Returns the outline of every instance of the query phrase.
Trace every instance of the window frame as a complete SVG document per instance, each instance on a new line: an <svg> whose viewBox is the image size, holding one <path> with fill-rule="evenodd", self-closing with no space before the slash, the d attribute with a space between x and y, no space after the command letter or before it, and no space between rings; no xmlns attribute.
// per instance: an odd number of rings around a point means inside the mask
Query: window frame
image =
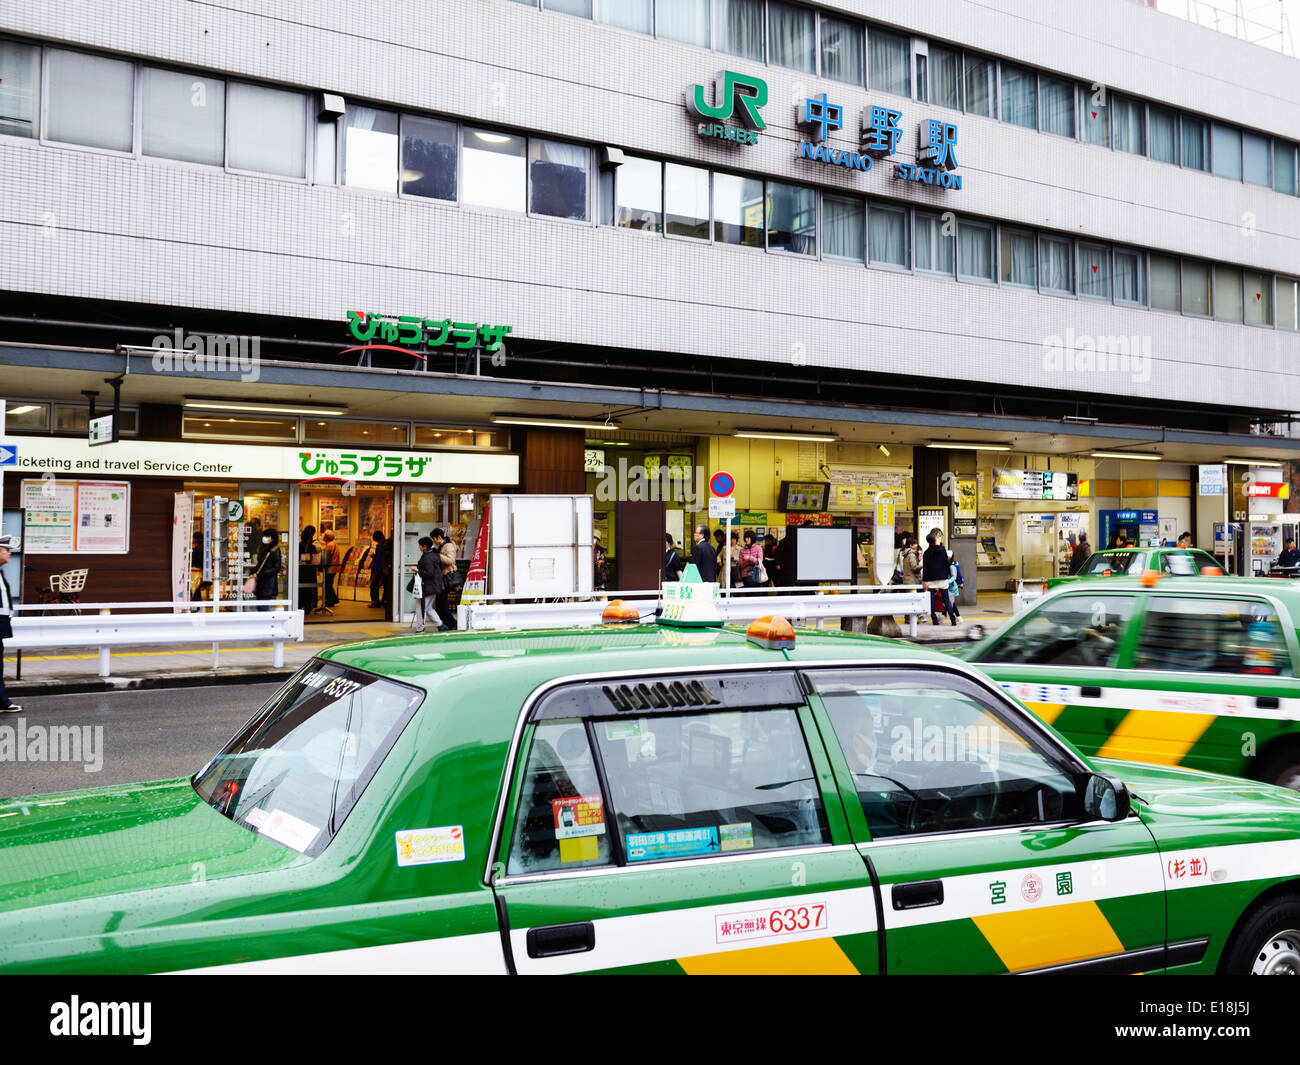
<svg viewBox="0 0 1300 1065"><path fill-rule="evenodd" d="M952 253L952 271L948 272L927 268L920 268L919 261L917 235L917 222L921 217L932 218L940 223L940 235L942 240L943 212L920 208L912 208L908 213L911 221L910 244L910 256L913 272L919 275L956 281L958 269L958 250L956 229L950 238Z"/></svg>
<svg viewBox="0 0 1300 1065"><path fill-rule="evenodd" d="M1080 298L1080 287L1078 283L1077 256L1074 238L1040 230L1036 231L1037 241L1036 252L1038 256L1036 264L1038 290L1039 294L1076 300ZM1044 287L1042 263L1042 247L1044 240L1067 244L1069 250L1068 259L1071 268L1070 291L1047 288Z"/></svg>
<svg viewBox="0 0 1300 1065"><path fill-rule="evenodd" d="M1150 296L1149 255L1144 249L1126 245L1112 245L1110 249L1112 266L1111 275L1112 301L1116 306L1134 308L1151 309ZM1137 256L1143 298L1140 302L1120 299L1117 293L1115 259L1120 254Z"/></svg>
<svg viewBox="0 0 1300 1065"><path fill-rule="evenodd" d="M598 220L593 221L599 213L599 202L598 195L593 206L593 187L599 183L593 180L593 172L598 173L593 166L595 154L591 147L584 143L564 140L555 137L521 134L525 140L525 206L524 215L528 218L581 226L599 225ZM584 154L586 218L576 219L532 211L533 178L532 173L532 150L534 141L551 142L580 148ZM399 154L399 180L400 176L400 158ZM399 153L400 149L400 136L399 132Z"/></svg>
<svg viewBox="0 0 1300 1065"><path fill-rule="evenodd" d="M226 114L224 148L225 152L225 172L229 174L284 181L306 185L312 183L315 158L315 117L312 113L312 96L310 92L257 82L241 78L227 77L226 82ZM304 100L303 117L305 130L304 147L304 173L303 177L239 169L230 165L230 152L232 124L230 102L232 89L237 83L260 89L274 89L291 92L302 96ZM342 134L336 141L335 168L340 187L343 187L346 122L345 117L339 120ZM385 195L356 186L345 186L354 191ZM399 121L399 166L400 162L400 125Z"/></svg>
<svg viewBox="0 0 1300 1065"><path fill-rule="evenodd" d="M436 204L460 206L461 182L462 121L436 114L406 111L398 109L398 122L397 197L401 199ZM450 200L403 191L402 174L404 167L405 123L409 119L450 123L455 128L454 141L456 152L456 196ZM342 182L343 151L336 151L336 169ZM346 131L346 123L339 119L341 129ZM346 133L339 143L346 139ZM525 157L527 162L527 145Z"/></svg>
<svg viewBox="0 0 1300 1065"><path fill-rule="evenodd" d="M1235 683L1243 682L1275 684L1281 679L1293 680L1300 675L1300 643L1297 639L1295 623L1284 603L1275 596L1262 592L1247 590L1237 593L1180 588L1175 592L1153 591L1139 597L1140 601L1132 619L1136 626L1130 633L1127 642L1121 644L1122 655L1116 659L1115 669L1168 676L1190 671L1156 669L1137 665L1137 656L1150 606L1160 599L1188 599L1215 600L1235 603L1252 602L1263 603L1270 607L1281 629L1288 657L1289 673L1279 675L1191 671L1193 676L1232 677Z"/></svg>
<svg viewBox="0 0 1300 1065"><path fill-rule="evenodd" d="M970 218L959 215L956 217L957 227L954 236L955 275L958 282L992 286L997 286L1000 280L999 259L999 226L994 222L978 218ZM976 229L984 229L989 232L991 277L985 277L975 274L963 274L961 263L961 234L963 226L968 225Z"/></svg>
<svg viewBox="0 0 1300 1065"><path fill-rule="evenodd" d="M888 270L898 273L915 273L914 255L915 241L913 216L915 212L910 205L896 203L892 201L874 201L869 195L866 199L866 240L864 259L868 267ZM903 236L908 243L905 253L906 264L898 264L883 260L872 260L870 248L870 218L873 210L880 210L886 212L898 212L902 217Z"/></svg>
<svg viewBox="0 0 1300 1065"><path fill-rule="evenodd" d="M141 159L142 62L65 44L39 44L38 105L39 135L32 138L17 138L23 140L35 140L40 146L89 152L111 157ZM48 114L50 94L48 80L51 75L49 56L51 49L65 52L125 63L132 69L131 134L131 148L117 149L53 139L48 134ZM194 166L208 166L208 164L185 164L183 160L163 160L163 162ZM33 43L14 38L8 38L23 43ZM226 78L227 93L231 79ZM225 125L229 128L228 110Z"/></svg>

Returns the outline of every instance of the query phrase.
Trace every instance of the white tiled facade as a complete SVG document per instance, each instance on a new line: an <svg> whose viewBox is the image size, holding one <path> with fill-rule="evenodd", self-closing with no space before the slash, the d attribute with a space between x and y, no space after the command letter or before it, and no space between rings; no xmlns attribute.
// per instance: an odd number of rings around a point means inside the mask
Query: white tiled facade
<svg viewBox="0 0 1300 1065"><path fill-rule="evenodd" d="M732 247L447 204L0 136L0 289L343 321L348 308L512 324L515 336L548 341L922 375L931 379L1148 396L1160 400L1289 411L1300 409L1300 333ZM219 6L148 0L91 6L66 0L0 0L0 32L528 132L832 189L836 188L1157 251L1300 275L1300 198L1147 159L502 0L319 3L240 0ZM1046 4L1033 0L856 0L818 6L1066 75L1285 138L1300 140L1300 62L1120 0ZM878 102L903 111L900 161L912 160L917 122L934 116L958 123L962 191L935 190L895 181L884 163L863 175L798 160L794 102L823 91L846 108L842 148L863 107ZM759 145L742 149L698 138L682 94L725 68L761 77L771 90ZM1135 386L1129 374L1065 374L1044 365L1044 339L1074 334L1149 336L1154 360L1150 381Z"/></svg>

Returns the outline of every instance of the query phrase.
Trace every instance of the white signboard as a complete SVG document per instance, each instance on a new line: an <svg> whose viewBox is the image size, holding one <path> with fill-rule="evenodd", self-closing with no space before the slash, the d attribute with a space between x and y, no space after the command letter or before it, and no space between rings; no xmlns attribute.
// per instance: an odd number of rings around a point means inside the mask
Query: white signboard
<svg viewBox="0 0 1300 1065"><path fill-rule="evenodd" d="M23 481L21 492L22 504L26 512L25 537L28 552L35 554L91 553L96 554L127 554L129 546L129 513L130 485L121 481L63 481L43 479Z"/></svg>
<svg viewBox="0 0 1300 1065"><path fill-rule="evenodd" d="M1226 479L1226 466L1220 465L1199 465L1198 470L1199 496L1220 496L1224 494Z"/></svg>
<svg viewBox="0 0 1300 1065"><path fill-rule="evenodd" d="M76 482L49 480L24 481L20 489L21 506L25 512L24 541L26 551L32 554L72 553L75 548Z"/></svg>
<svg viewBox="0 0 1300 1065"><path fill-rule="evenodd" d="M709 518L714 519L721 519L734 518L736 511L736 505L733 497L711 497L709 503Z"/></svg>
<svg viewBox="0 0 1300 1065"><path fill-rule="evenodd" d="M876 583L883 586L891 582L894 571L894 544L895 506L893 493L881 490L875 497L875 504L873 566ZM858 579L861 584L867 577L860 574Z"/></svg>
<svg viewBox="0 0 1300 1065"><path fill-rule="evenodd" d="M113 415L109 414L89 420L88 429L88 445L95 446L112 442L113 430Z"/></svg>
<svg viewBox="0 0 1300 1065"><path fill-rule="evenodd" d="M128 482L78 481L77 486L77 516L76 547L77 553L127 554L129 545L129 504L130 488Z"/></svg>

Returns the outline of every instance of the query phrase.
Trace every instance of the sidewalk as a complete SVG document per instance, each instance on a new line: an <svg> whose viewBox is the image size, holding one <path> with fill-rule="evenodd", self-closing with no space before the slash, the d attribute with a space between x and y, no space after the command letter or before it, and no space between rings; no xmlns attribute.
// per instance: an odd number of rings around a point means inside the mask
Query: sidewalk
<svg viewBox="0 0 1300 1065"><path fill-rule="evenodd" d="M410 633L408 625L369 621L365 622L307 625L302 643L286 642L283 669L273 668L271 644L222 644L219 667L212 668L212 643L180 642L165 651L152 646L114 648L109 679L98 677L96 649L83 647L23 653L20 679L15 679L17 652L7 651L3 665L7 691L16 701L25 695L86 692L134 688L179 687L207 684L250 683L284 680L321 649L341 643ZM1010 595L993 593L981 597L980 605L953 627L944 619L932 627L926 619L919 624L915 642L920 645L962 643L971 624L981 625L987 633L1011 618ZM838 628L838 621L827 619L827 628Z"/></svg>

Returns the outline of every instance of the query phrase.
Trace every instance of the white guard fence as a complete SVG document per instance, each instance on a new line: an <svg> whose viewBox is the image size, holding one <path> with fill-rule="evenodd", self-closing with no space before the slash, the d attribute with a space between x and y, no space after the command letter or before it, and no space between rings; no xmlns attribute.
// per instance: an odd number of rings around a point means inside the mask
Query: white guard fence
<svg viewBox="0 0 1300 1065"><path fill-rule="evenodd" d="M847 586L833 589L783 588L732 589L731 593L721 592L718 601L719 613L726 623L750 621L770 615L781 615L795 625L814 623L820 628L827 619L885 616L908 618L910 636L915 636L918 616L930 613L930 593L917 586ZM525 602L494 595L459 605L458 622L460 629L489 630L574 627L599 625L604 608L615 598L640 609L643 620L652 621L657 609L663 606L661 589L604 593L608 598L543 602Z"/></svg>
<svg viewBox="0 0 1300 1065"><path fill-rule="evenodd" d="M219 667L221 643L270 640L273 645L273 667L284 667L284 642L303 640L304 611L288 609L289 600L240 600L240 610L233 610L231 603L194 602L179 607L171 602L14 605L13 636L5 647L31 651L57 648L98 647L98 676L110 677L112 647L212 643L213 669ZM259 606L271 606L269 612L247 609ZM153 613L114 613L114 611L146 611Z"/></svg>

